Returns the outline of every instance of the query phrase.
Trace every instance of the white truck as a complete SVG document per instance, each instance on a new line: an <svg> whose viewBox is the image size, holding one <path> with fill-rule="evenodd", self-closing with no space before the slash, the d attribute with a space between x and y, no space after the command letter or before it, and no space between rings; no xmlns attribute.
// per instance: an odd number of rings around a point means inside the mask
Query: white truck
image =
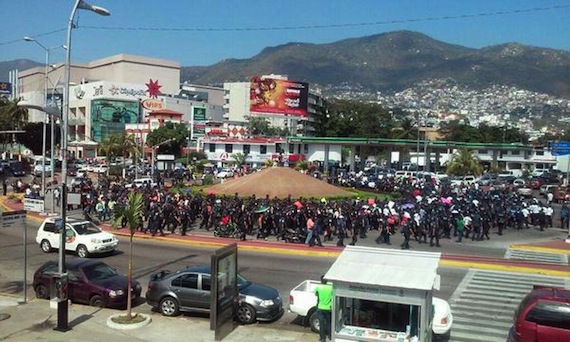
<svg viewBox="0 0 570 342"><path fill-rule="evenodd" d="M305 280L290 291L289 298L289 304L288 311L303 317L303 323L305 326L309 325L312 331L319 333L319 322L316 313L317 298L314 292L315 288L320 284L320 281L312 280ZM433 297L434 316L432 326L433 333L438 337L449 337L453 319L450 306L448 302L437 297Z"/></svg>

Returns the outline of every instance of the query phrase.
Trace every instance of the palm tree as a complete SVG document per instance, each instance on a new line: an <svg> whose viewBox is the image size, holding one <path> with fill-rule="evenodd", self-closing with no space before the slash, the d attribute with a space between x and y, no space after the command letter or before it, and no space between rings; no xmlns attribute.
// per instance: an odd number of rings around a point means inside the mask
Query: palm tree
<svg viewBox="0 0 570 342"><path fill-rule="evenodd" d="M482 168L480 164L478 159L473 155L472 151L465 149L461 149L454 154L447 168L447 173L451 175L480 175L482 172Z"/></svg>
<svg viewBox="0 0 570 342"><path fill-rule="evenodd" d="M27 121L28 117L28 110L24 108L18 106L19 100L15 100L11 101L4 98L0 98L0 130L20 130Z"/></svg>
<svg viewBox="0 0 570 342"><path fill-rule="evenodd" d="M132 156L134 162L137 158L140 153L134 135L125 133L117 137L117 142L121 148L118 152L123 158L123 169L126 165L126 159Z"/></svg>
<svg viewBox="0 0 570 342"><path fill-rule="evenodd" d="M232 158L235 164L238 168L240 168L246 164L248 154L240 153L239 152L231 155Z"/></svg>
<svg viewBox="0 0 570 342"><path fill-rule="evenodd" d="M130 236L129 243L129 260L127 277L128 281L127 306L127 320L132 320L132 297L131 293L133 266L133 237L138 227L142 224L143 216L143 198L141 193L135 192L131 192L128 197L125 207L118 206L120 205L115 206L115 219L113 223L113 227L119 227L123 219L127 222L127 226L129 229Z"/></svg>
<svg viewBox="0 0 570 342"><path fill-rule="evenodd" d="M394 134L393 138L398 139L418 139L418 128L414 124L412 120L407 118L402 121L400 125L391 129L391 132Z"/></svg>

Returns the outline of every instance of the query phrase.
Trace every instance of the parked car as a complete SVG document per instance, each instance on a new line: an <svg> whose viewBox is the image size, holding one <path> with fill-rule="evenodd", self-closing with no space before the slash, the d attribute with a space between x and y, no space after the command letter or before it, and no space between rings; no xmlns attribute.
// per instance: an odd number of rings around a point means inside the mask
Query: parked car
<svg viewBox="0 0 570 342"><path fill-rule="evenodd" d="M108 165L104 164L101 164L94 167L93 168L93 172L100 174L103 174L107 172L109 168Z"/></svg>
<svg viewBox="0 0 570 342"><path fill-rule="evenodd" d="M514 323L509 332L508 342L519 342L534 341L547 342L570 341L570 290L568 289L545 286L534 286L533 290L523 299L514 314Z"/></svg>
<svg viewBox="0 0 570 342"><path fill-rule="evenodd" d="M317 298L314 292L315 288L320 284L320 281L312 280L305 280L290 291L289 298L289 311L302 317L305 325L309 325L312 331L319 333L319 322L316 310ZM442 299L433 296L432 301L434 311L434 315L432 323L432 327L433 333L439 337L449 336L453 320L451 309L449 303Z"/></svg>
<svg viewBox="0 0 570 342"><path fill-rule="evenodd" d="M520 178L516 178L512 183L514 187L518 188L526 186L527 182L524 179Z"/></svg>
<svg viewBox="0 0 570 342"><path fill-rule="evenodd" d="M80 258L85 258L92 254L109 253L115 250L119 241L113 234L103 231L97 226L93 222L67 218L65 231L66 237L66 250L76 252ZM36 241L44 252L48 253L55 249L59 248L61 239L60 233L61 231L61 218L53 217L49 217L43 221L38 230L36 237Z"/></svg>
<svg viewBox="0 0 570 342"><path fill-rule="evenodd" d="M559 186L558 184L554 185L550 184L545 184L541 186L539 190L539 194L545 196L550 192L556 192Z"/></svg>
<svg viewBox="0 0 570 342"><path fill-rule="evenodd" d="M218 177L216 178L229 178L233 177L234 173L233 170L229 169L223 169L219 171L216 176Z"/></svg>
<svg viewBox="0 0 570 342"><path fill-rule="evenodd" d="M532 188L527 186L522 186L524 187L520 187L516 190L518 194L524 197L532 197L533 195L533 190Z"/></svg>
<svg viewBox="0 0 570 342"><path fill-rule="evenodd" d="M133 185L137 187L146 186L147 186L149 183L151 187L154 188L158 186L156 182L151 178L137 178L139 179L135 179L133 182L125 184L125 188L129 188L133 187Z"/></svg>
<svg viewBox="0 0 570 342"><path fill-rule="evenodd" d="M152 274L146 294L148 304L157 309L165 316L174 316L181 312L199 312L210 313L211 269L209 265L187 267L177 271L173 272L167 270ZM277 290L267 286L251 282L242 276L238 274L237 283L239 295L239 302L235 314L237 321L243 324L250 324L256 321L272 321L279 317L283 314L282 300Z"/></svg>
<svg viewBox="0 0 570 342"><path fill-rule="evenodd" d="M125 308L127 301L128 281L126 276L118 274L115 269L101 261L97 260L71 259L66 262L66 270L68 277L68 299L73 302L87 304L98 307ZM50 261L44 264L35 272L33 280L33 285L37 298L44 299L50 299L50 288L51 278L58 273L58 262ZM131 282L132 296L132 300L141 296L142 287L138 281L134 280Z"/></svg>

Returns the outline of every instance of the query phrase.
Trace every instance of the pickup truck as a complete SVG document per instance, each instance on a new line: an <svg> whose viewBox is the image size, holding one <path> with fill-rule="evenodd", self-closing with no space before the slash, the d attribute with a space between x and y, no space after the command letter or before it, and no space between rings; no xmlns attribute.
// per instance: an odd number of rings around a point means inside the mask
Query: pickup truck
<svg viewBox="0 0 570 342"><path fill-rule="evenodd" d="M316 311L317 298L314 292L315 288L320 284L320 281L312 280L305 280L290 291L288 311L303 317L303 323L305 326L309 325L312 331L318 333L319 331L319 323ZM437 297L433 297L434 315L432 325L433 332L438 338L443 337L444 339L449 337L453 320L450 306L448 302Z"/></svg>

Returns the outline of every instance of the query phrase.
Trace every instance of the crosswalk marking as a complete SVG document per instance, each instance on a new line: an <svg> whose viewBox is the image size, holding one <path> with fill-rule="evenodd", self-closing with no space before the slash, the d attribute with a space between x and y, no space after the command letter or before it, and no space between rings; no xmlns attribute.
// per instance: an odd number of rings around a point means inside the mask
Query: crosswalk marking
<svg viewBox="0 0 570 342"><path fill-rule="evenodd" d="M504 259L513 259L539 262L555 264L562 265L569 265L568 254L559 254L549 253L508 248L505 253Z"/></svg>
<svg viewBox="0 0 570 342"><path fill-rule="evenodd" d="M454 321L451 330L451 342L478 342L482 341L495 342L505 342L509 329L512 325L514 311L526 294L530 292L534 285L541 285L565 287L565 278L559 277L479 270L470 270L456 289L449 301L452 311Z"/></svg>

